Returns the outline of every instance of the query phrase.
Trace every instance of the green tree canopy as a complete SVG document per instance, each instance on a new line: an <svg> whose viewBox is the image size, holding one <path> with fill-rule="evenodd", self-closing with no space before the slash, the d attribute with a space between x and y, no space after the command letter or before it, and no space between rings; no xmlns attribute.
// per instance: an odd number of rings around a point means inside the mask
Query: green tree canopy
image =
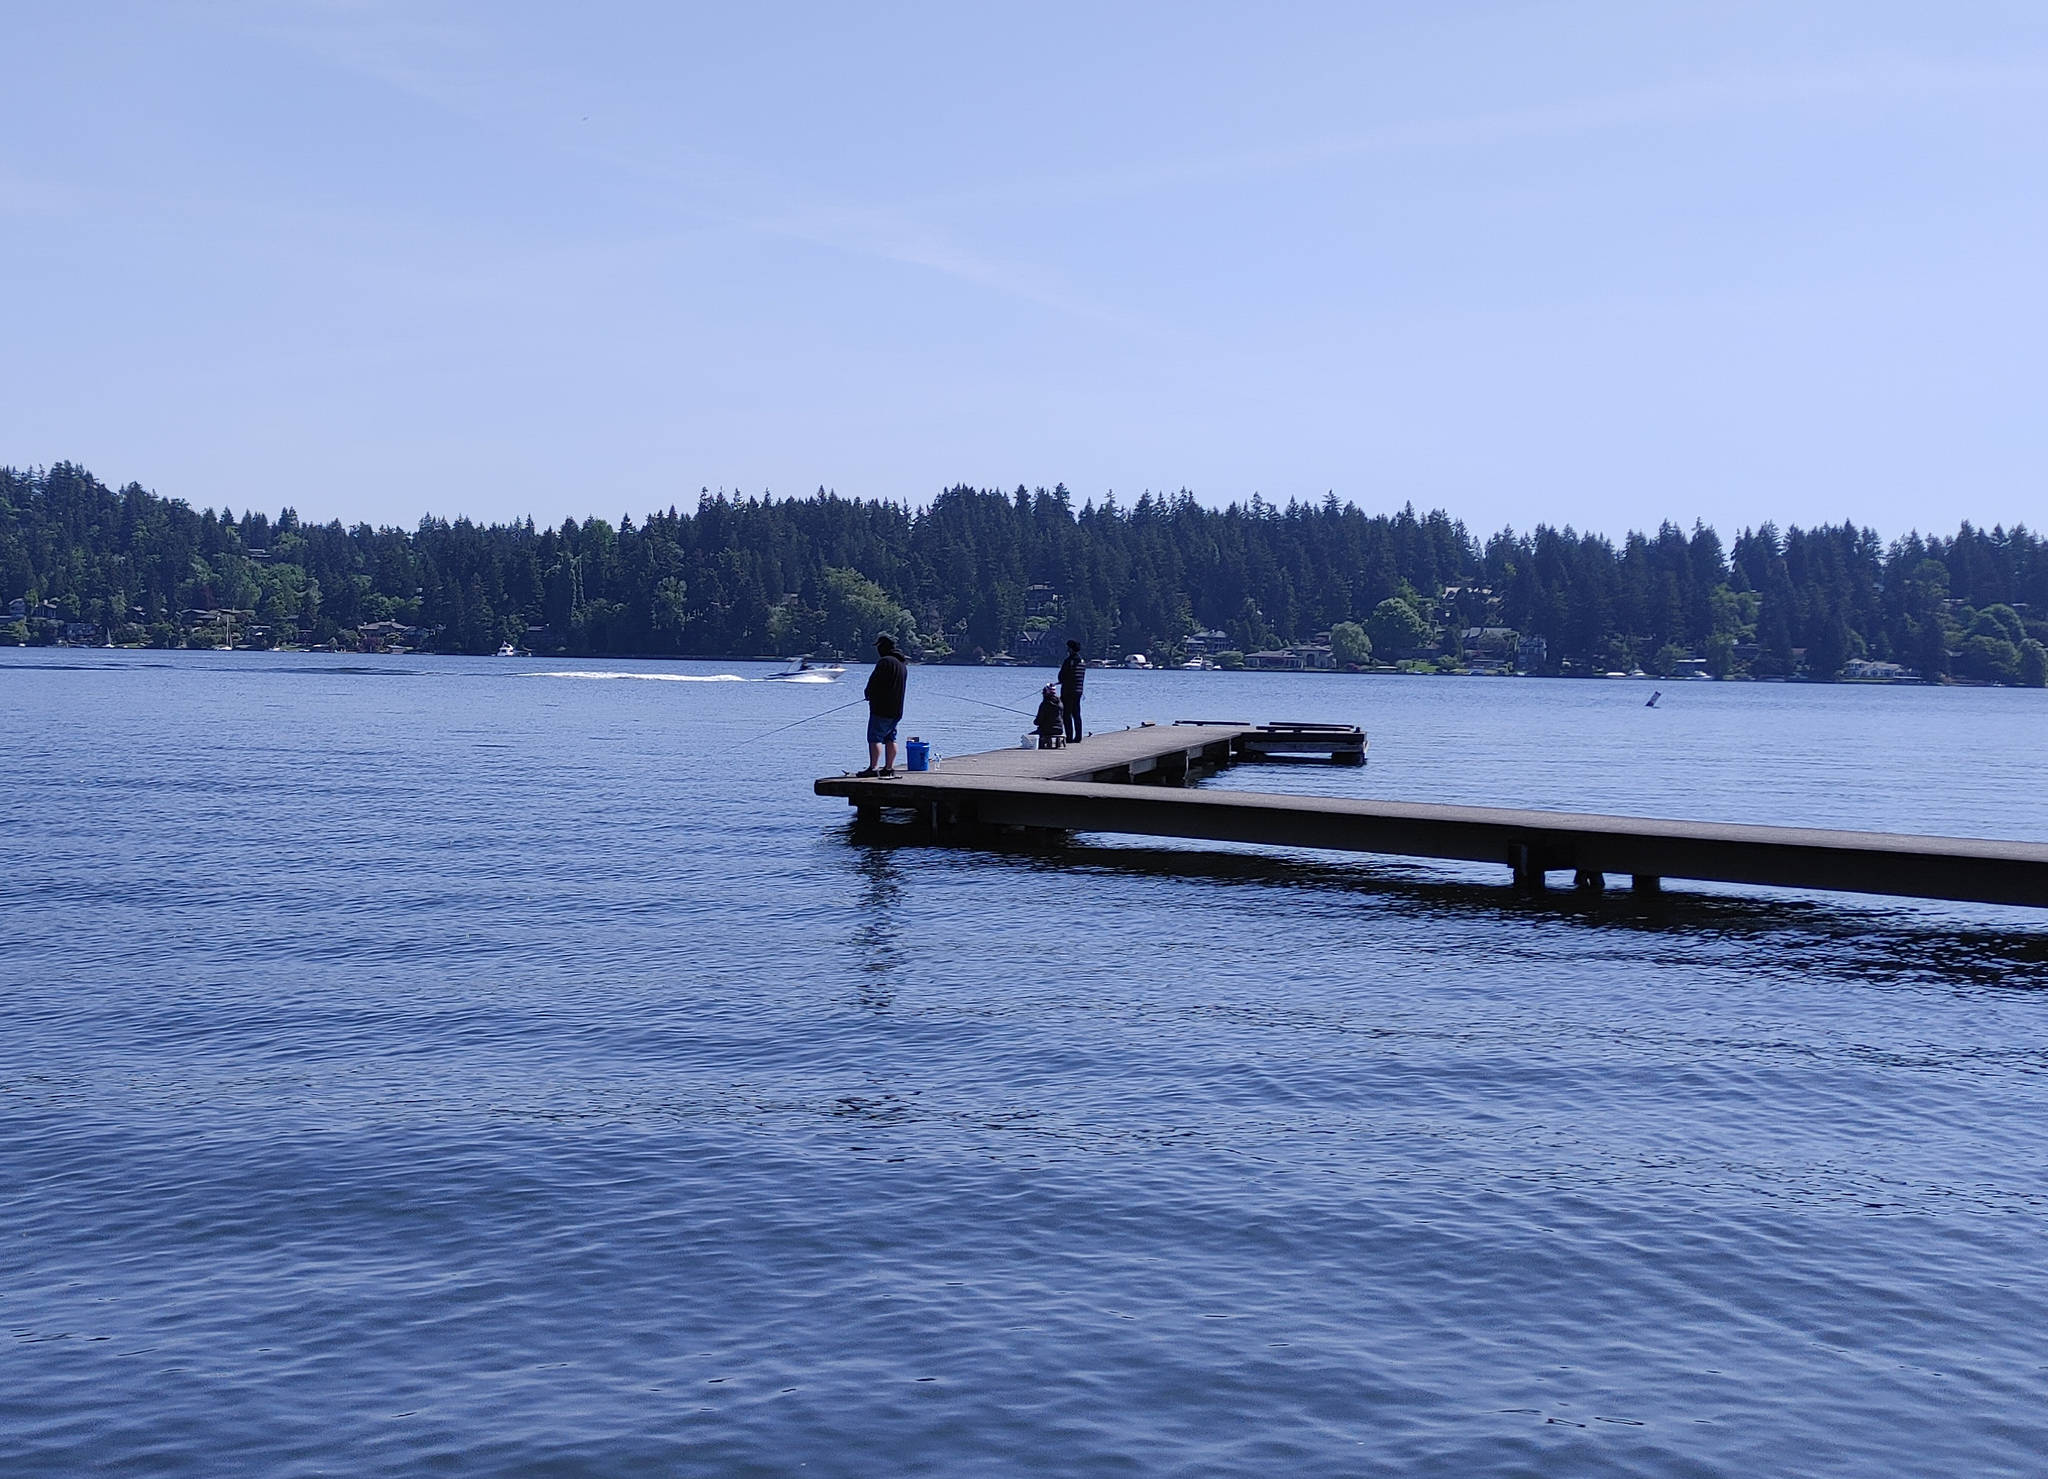
<svg viewBox="0 0 2048 1479"><path fill-rule="evenodd" d="M1411 603L1399 597L1389 597L1378 604L1372 612L1366 627L1371 649L1388 658L1398 658L1424 646L1430 641L1429 627Z"/></svg>
<svg viewBox="0 0 2048 1479"><path fill-rule="evenodd" d="M1333 659L1341 666L1362 666L1371 660L1372 642L1364 626L1355 622L1346 621L1335 624L1331 629L1330 642Z"/></svg>
<svg viewBox="0 0 2048 1479"><path fill-rule="evenodd" d="M1054 661L1072 636L1092 654L1175 653L1193 630L1221 630L1233 651L1265 649L1361 626L1379 661L1424 649L1436 627L1501 626L1546 644L1546 670L1576 672L1702 656L1712 672L1825 678L1859 655L1974 681L2027 682L2029 643L2048 643L2048 542L2028 530L1962 526L1952 535L1909 534L1888 544L1857 525L1743 529L1728 541L1701 524L1609 537L1547 525L1475 539L1446 512L1370 511L1337 501L1203 505L1185 491L1123 503L1078 500L1066 489L943 489L927 506L817 494L796 500L712 493L637 516L485 525L428 516L411 529L305 523L281 485L278 514L200 510L133 485L111 490L75 464L0 470L0 627L14 640L56 641L71 623L127 641L206 641L218 625L194 614L234 611L236 639L367 645L394 622L410 647L489 653L502 641L559 653L739 656L826 649L863 653L879 630L934 658L1023 651Z"/></svg>

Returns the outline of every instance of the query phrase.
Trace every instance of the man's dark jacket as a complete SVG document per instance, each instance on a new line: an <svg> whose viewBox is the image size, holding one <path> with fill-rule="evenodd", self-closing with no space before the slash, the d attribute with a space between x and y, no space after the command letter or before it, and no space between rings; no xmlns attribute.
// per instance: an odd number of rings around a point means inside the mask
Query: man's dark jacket
<svg viewBox="0 0 2048 1479"><path fill-rule="evenodd" d="M872 715L878 718L900 719L903 715L907 680L907 667L901 656L891 653L879 656L865 687L864 696L869 704Z"/></svg>
<svg viewBox="0 0 2048 1479"><path fill-rule="evenodd" d="M1082 696L1085 680L1085 662L1079 653L1069 653L1058 671L1058 680L1063 698L1077 699Z"/></svg>

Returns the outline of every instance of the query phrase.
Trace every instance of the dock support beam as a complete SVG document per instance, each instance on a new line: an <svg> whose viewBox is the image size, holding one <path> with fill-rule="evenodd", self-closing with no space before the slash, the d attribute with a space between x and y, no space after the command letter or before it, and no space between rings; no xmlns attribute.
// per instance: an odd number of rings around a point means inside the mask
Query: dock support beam
<svg viewBox="0 0 2048 1479"><path fill-rule="evenodd" d="M1655 875L1635 874L1632 878L1632 890L1635 894L1645 896L1655 896L1662 893L1661 877Z"/></svg>
<svg viewBox="0 0 2048 1479"><path fill-rule="evenodd" d="M1575 869L1574 886L1578 892L1589 894L1599 894L1605 891L1605 874L1597 870Z"/></svg>
<svg viewBox="0 0 2048 1479"><path fill-rule="evenodd" d="M1546 886L1546 878L1535 849L1526 844L1512 844L1509 849L1509 862L1513 871L1515 888L1524 893L1542 893Z"/></svg>

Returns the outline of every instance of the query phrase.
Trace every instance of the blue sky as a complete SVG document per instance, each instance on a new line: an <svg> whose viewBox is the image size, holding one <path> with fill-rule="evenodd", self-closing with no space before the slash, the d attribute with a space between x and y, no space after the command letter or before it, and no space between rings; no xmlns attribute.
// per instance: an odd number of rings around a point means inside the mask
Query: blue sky
<svg viewBox="0 0 2048 1479"><path fill-rule="evenodd" d="M699 488L925 499L947 484L1068 484L1079 497L1189 488L1205 500L1339 496L1372 507L1442 505L1480 531L1541 521L1595 528L1855 519L1884 531L2043 519L2048 447L2048 6L2027 3L900 6L442 3L9 3L0 15L10 65L0 104L0 463L72 461L195 503L410 524L422 513L550 520L693 504Z"/></svg>

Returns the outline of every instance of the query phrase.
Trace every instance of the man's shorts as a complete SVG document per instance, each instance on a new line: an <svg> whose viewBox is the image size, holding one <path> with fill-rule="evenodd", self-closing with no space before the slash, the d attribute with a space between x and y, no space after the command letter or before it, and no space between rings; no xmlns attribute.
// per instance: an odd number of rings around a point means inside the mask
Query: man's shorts
<svg viewBox="0 0 2048 1479"><path fill-rule="evenodd" d="M901 717L887 717L871 715L868 722L867 736L869 744L881 744L892 743L896 738Z"/></svg>

